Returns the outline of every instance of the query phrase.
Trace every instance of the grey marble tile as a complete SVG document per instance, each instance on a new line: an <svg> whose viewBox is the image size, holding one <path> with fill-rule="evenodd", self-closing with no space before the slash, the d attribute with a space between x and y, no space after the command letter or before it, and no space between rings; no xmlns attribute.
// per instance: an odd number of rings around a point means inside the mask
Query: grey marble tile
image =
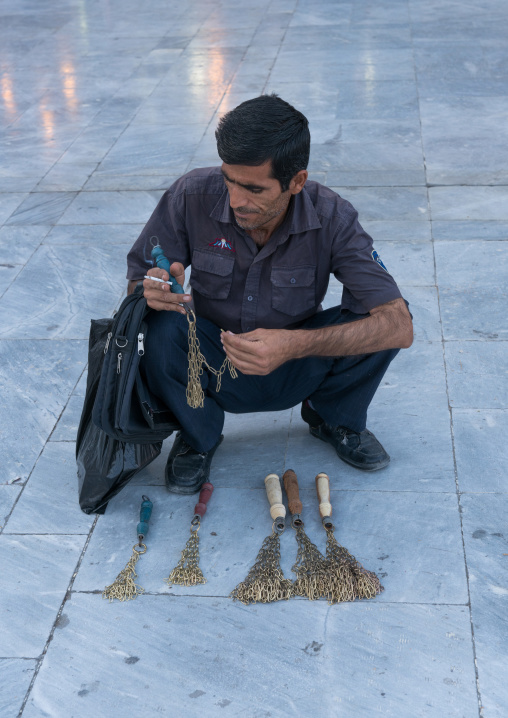
<svg viewBox="0 0 508 718"><path fill-rule="evenodd" d="M100 224L145 224L154 209L162 193L157 191L149 192L119 191L117 192L83 192L79 194L59 220L59 225Z"/></svg>
<svg viewBox="0 0 508 718"><path fill-rule="evenodd" d="M457 242L438 242L435 247L437 277L440 288L440 301L443 319L444 335L446 339L508 339L508 322L505 311L507 299L506 287L508 279L508 263L506 259L505 241L462 241L459 252Z"/></svg>
<svg viewBox="0 0 508 718"><path fill-rule="evenodd" d="M376 220L395 221L425 221L429 219L427 197L425 188L408 187L343 187L331 186L333 190L352 203L359 213L360 222ZM330 186L330 173L327 173L327 184Z"/></svg>
<svg viewBox="0 0 508 718"><path fill-rule="evenodd" d="M0 297L7 290L21 270L21 266L17 266L8 264L0 264Z"/></svg>
<svg viewBox="0 0 508 718"><path fill-rule="evenodd" d="M37 248L44 239L50 229L50 226L38 225L40 226L26 226L4 227L0 229L0 266L5 265L22 265L26 263Z"/></svg>
<svg viewBox="0 0 508 718"><path fill-rule="evenodd" d="M32 659L22 659L0 658L0 714L8 718L13 717L18 715L35 670L37 661Z"/></svg>
<svg viewBox="0 0 508 718"><path fill-rule="evenodd" d="M505 462L508 457L508 452L505 441L506 431L508 427L508 413L507 409L490 410L468 409L453 409L453 428L459 487L461 492L484 493L508 493L508 483L506 479Z"/></svg>
<svg viewBox="0 0 508 718"><path fill-rule="evenodd" d="M448 403L441 345L417 342L408 350L401 351L392 363L379 388L369 409L367 426L379 439L391 457L391 464L381 471L370 473L361 471L341 462L332 446L310 435L307 426L300 418L298 409L294 410L285 466L300 467L313 477L321 470L339 478L341 489L375 491L454 491L455 484Z"/></svg>
<svg viewBox="0 0 508 718"><path fill-rule="evenodd" d="M421 179L421 169L423 160L420 140L412 143L377 142L348 142L338 139L322 144L311 144L309 167L316 168L320 167L327 171L349 171L380 172L400 170L414 170Z"/></svg>
<svg viewBox="0 0 508 718"><path fill-rule="evenodd" d="M331 186L386 187L425 186L425 174L423 168L406 170L407 169L385 170L359 170L351 169L342 171L339 164L327 171L327 184ZM319 161L314 164L318 165Z"/></svg>
<svg viewBox="0 0 508 718"><path fill-rule="evenodd" d="M20 341L2 340L0 344L0 393L2 400L0 407L0 438L2 445L2 463L0 469L0 483L10 482L20 477L26 480L57 421L86 363L87 341L81 341Z"/></svg>
<svg viewBox="0 0 508 718"><path fill-rule="evenodd" d="M0 529L4 528L6 520L12 509L18 497L22 487L16 484L10 485L2 485L0 487Z"/></svg>
<svg viewBox="0 0 508 718"><path fill-rule="evenodd" d="M5 223L9 225L20 224L56 224L69 205L76 196L74 192L32 192L21 204Z"/></svg>
<svg viewBox="0 0 508 718"><path fill-rule="evenodd" d="M504 670L508 657L507 653L508 637L505 615L506 598L508 591L506 580L506 556L508 549L506 534L506 513L508 509L508 502L505 495L484 495L470 494L461 497L463 517L465 550L468 564L471 599L471 607L480 695L485 714L497 718L501 718L506 711L507 699L506 683L504 679Z"/></svg>
<svg viewBox="0 0 508 718"><path fill-rule="evenodd" d="M450 718L472 718L477 707L473 658L470 644L468 611L463 607L359 605L335 607L299 601L246 608L225 599L172 598L151 596L143 598L143 620L139 620L141 600L119 605L100 603L99 597L74 595L65 607L66 626L56 632L24 712L28 718L42 717L45 712L66 712L71 704L75 718L97 713L130 712L134 701L133 682L145 688L135 694L136 705L143 713L169 715L183 712L191 718L243 714L258 718L270 714L274 718L311 714L316 708L316 690L320 695L320 711L331 716L340 711L363 718L376 712L394 715L406 712L416 717L438 718L445 704ZM167 647L175 656L168 684ZM168 705L168 685L172 700Z"/></svg>
<svg viewBox="0 0 508 718"><path fill-rule="evenodd" d="M506 309L508 296L506 286L500 278L499 286L493 286L489 283L484 287L480 286L452 288L446 287L440 288L440 303L443 326L443 334L446 340L508 340L508 318L506 314ZM499 272L501 279L503 273Z"/></svg>
<svg viewBox="0 0 508 718"><path fill-rule="evenodd" d="M110 315L126 288L125 273L125 257L130 245L75 245L44 245L39 248L0 301L0 311L3 316L1 336L11 338L49 339L56 338L88 338L90 319ZM33 306L31 314L27 317L23 307ZM34 286L36 290L37 306L34 306Z"/></svg>
<svg viewBox="0 0 508 718"><path fill-rule="evenodd" d="M50 442L74 442L75 440L83 406L83 396L73 394L69 399L68 403L59 419L57 424L50 437Z"/></svg>
<svg viewBox="0 0 508 718"><path fill-rule="evenodd" d="M436 287L406 286L403 282L399 287L403 296L409 303L409 308L413 316L414 338L415 341L426 341L439 342L441 339L441 321Z"/></svg>
<svg viewBox="0 0 508 718"><path fill-rule="evenodd" d="M508 220L508 192L506 187L433 187L429 188L429 194L432 220Z"/></svg>
<svg viewBox="0 0 508 718"><path fill-rule="evenodd" d="M124 246L133 244L143 229L144 223L137 224L96 224L58 225L52 228L44 240L44 244L59 245L71 245L75 244L92 245L97 245L98 247L109 246L118 244Z"/></svg>
<svg viewBox="0 0 508 718"><path fill-rule="evenodd" d="M0 620L2 635L2 652L6 657L17 658L36 658L42 653L85 542L86 536L11 536L1 535L0 540L0 565L3 578L2 594L0 600L2 608Z"/></svg>
<svg viewBox="0 0 508 718"><path fill-rule="evenodd" d="M23 192L9 192L3 191L0 195L0 223L4 223L27 197L27 193Z"/></svg>
<svg viewBox="0 0 508 718"><path fill-rule="evenodd" d="M445 343L445 351L450 402L451 406L455 408L495 409L506 408L508 401L508 384L506 380L508 373L508 369L506 361L506 342L478 341L454 341Z"/></svg>
<svg viewBox="0 0 508 718"><path fill-rule="evenodd" d="M257 488L245 489L216 487L200 529L200 566L208 583L191 588L174 585L170 588L164 581L178 562L188 536L197 496L183 497L169 494L164 487L152 487L144 492L141 487L130 485L110 502L106 514L99 519L74 585L75 591L98 591L111 582L128 561L135 538L142 493L146 493L154 504L149 534L146 538L147 551L137 565L140 584L147 592L226 597L237 584L244 579L255 559L264 538L271 533L271 520L263 482L269 470L249 472L256 478ZM378 573L386 590L376 601L434 603L467 603L467 591L456 494L403 492L332 491L336 538L366 567ZM320 521L314 484L314 475L293 466L299 474L306 532L320 550L325 551L326 535ZM281 565L287 578L294 578L291 567L296 558L297 545L292 531L289 527L281 539ZM430 582L423 577L430 572L434 578Z"/></svg>
<svg viewBox="0 0 508 718"><path fill-rule="evenodd" d="M88 534L94 518L81 512L78 503L78 483L76 474L75 447L73 442L57 442L47 443L4 530L7 534Z"/></svg>
<svg viewBox="0 0 508 718"><path fill-rule="evenodd" d="M83 187L97 166L97 162L66 164L62 162L55 165L41 180L35 189L35 192L62 191L80 191Z"/></svg>
<svg viewBox="0 0 508 718"><path fill-rule="evenodd" d="M426 222L394 219L395 220L363 220L362 225L367 232L373 237L376 243L387 240L396 241L400 240L418 242L431 241L431 226L430 222Z"/></svg>
<svg viewBox="0 0 508 718"><path fill-rule="evenodd" d="M432 221L432 232L433 236L436 241L453 241L476 240L504 240L508 239L508 221L465 221L456 220L452 221Z"/></svg>
<svg viewBox="0 0 508 718"><path fill-rule="evenodd" d="M33 190L40 178L39 176L28 177L21 176L19 177L10 175L10 176L0 176L0 193L27 193Z"/></svg>
<svg viewBox="0 0 508 718"><path fill-rule="evenodd" d="M129 190L133 191L154 190L166 190L181 176L180 174L144 175L130 175L118 174L93 174L83 188L88 191L95 190Z"/></svg>

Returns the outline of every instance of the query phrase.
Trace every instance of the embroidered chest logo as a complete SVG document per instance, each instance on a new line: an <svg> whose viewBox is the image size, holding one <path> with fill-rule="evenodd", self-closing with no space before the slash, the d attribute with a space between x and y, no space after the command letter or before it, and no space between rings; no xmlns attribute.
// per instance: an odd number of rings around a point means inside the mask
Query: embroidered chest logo
<svg viewBox="0 0 508 718"><path fill-rule="evenodd" d="M235 250L228 241L224 238L217 238L217 239L210 243L209 242L209 246L216 247L234 252L235 252Z"/></svg>
<svg viewBox="0 0 508 718"><path fill-rule="evenodd" d="M388 271L386 267L382 261L379 255L376 250L372 250L371 255L374 261L378 263L378 264L384 271L388 273Z"/></svg>

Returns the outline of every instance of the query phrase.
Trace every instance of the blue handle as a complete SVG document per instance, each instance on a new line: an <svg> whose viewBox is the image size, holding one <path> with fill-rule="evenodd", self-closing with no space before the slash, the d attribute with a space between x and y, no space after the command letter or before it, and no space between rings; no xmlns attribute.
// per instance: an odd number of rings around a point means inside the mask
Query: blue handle
<svg viewBox="0 0 508 718"><path fill-rule="evenodd" d="M169 282L171 285L171 290L173 293L184 294L184 290L182 287L170 273L170 262L164 254L162 248L159 246L155 246L151 251L151 255L153 260L157 267L161 268L168 273L169 277Z"/></svg>
<svg viewBox="0 0 508 718"><path fill-rule="evenodd" d="M150 519L153 507L153 503L146 497L143 497L144 500L142 502L140 512L140 521L137 526L137 532L138 536L146 536L148 532L149 528L148 523Z"/></svg>

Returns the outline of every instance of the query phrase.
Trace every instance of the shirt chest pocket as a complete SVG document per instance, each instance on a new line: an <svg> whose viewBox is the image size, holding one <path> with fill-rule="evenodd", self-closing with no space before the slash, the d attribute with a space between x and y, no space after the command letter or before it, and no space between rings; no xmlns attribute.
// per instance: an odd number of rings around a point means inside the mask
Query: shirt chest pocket
<svg viewBox="0 0 508 718"><path fill-rule="evenodd" d="M205 297L213 299L222 300L227 299L231 289L235 259L233 257L195 249L192 255L190 284L198 293Z"/></svg>
<svg viewBox="0 0 508 718"><path fill-rule="evenodd" d="M316 267L310 265L290 268L280 267L272 267L271 275L272 293L272 308L287 315L294 316L302 314L316 306L316 298L315 283Z"/></svg>

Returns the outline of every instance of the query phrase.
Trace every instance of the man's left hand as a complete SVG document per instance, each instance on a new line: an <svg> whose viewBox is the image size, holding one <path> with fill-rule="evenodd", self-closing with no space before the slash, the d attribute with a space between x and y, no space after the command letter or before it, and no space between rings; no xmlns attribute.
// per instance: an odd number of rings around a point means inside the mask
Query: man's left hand
<svg viewBox="0 0 508 718"><path fill-rule="evenodd" d="M237 335L227 332L221 333L221 341L228 357L236 368L245 375L266 375L272 372L287 361L293 358L292 353L291 331L280 329L258 329L251 332Z"/></svg>

